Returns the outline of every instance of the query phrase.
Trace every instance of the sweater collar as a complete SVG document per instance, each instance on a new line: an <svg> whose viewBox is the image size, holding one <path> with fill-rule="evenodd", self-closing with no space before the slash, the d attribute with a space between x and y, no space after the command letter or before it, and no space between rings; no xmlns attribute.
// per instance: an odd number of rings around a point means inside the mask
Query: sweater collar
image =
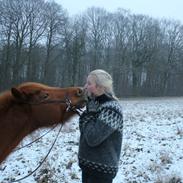
<svg viewBox="0 0 183 183"><path fill-rule="evenodd" d="M111 96L105 95L107 94L102 94L102 95L95 97L95 101L99 102L99 104L102 104L108 101L114 100L115 99Z"/></svg>

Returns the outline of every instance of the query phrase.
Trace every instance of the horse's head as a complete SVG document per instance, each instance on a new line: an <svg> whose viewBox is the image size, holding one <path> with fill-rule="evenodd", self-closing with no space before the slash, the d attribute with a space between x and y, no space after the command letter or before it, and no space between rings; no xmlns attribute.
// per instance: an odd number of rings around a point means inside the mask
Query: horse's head
<svg viewBox="0 0 183 183"><path fill-rule="evenodd" d="M25 83L15 88L12 88L11 91L12 94L14 99L14 102L20 106L18 107L26 108L26 111L28 111L28 115L40 125L38 126L47 126L56 123L60 122L64 122L75 113L75 109L84 107L85 99L85 95L82 88L78 87L61 88L55 87L50 87L42 84L36 83Z"/></svg>
<svg viewBox="0 0 183 183"><path fill-rule="evenodd" d="M41 127L47 127L57 123L64 123L70 117L75 114L75 109L82 107L84 107L85 95L82 88L78 87L62 88L54 87L50 87L42 84L29 82L20 85L0 95L0 163L8 156L14 147L16 147L21 140L27 135L33 131Z"/></svg>

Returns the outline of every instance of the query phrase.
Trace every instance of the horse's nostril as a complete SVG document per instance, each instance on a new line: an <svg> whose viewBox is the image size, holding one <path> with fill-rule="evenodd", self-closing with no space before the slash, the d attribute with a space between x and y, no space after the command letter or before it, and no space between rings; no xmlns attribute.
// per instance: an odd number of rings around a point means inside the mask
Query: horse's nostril
<svg viewBox="0 0 183 183"><path fill-rule="evenodd" d="M78 89L77 92L77 96L81 97L82 95L83 97L83 89Z"/></svg>
<svg viewBox="0 0 183 183"><path fill-rule="evenodd" d="M49 94L47 93L46 92L43 96L44 99L48 98Z"/></svg>

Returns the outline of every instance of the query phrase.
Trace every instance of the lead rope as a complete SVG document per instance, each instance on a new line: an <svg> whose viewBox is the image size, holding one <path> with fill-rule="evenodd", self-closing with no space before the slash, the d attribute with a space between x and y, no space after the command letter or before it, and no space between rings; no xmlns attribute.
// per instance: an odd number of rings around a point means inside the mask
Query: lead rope
<svg viewBox="0 0 183 183"><path fill-rule="evenodd" d="M61 125L58 132L56 137L52 145L44 158L36 168L31 172L25 176L21 178L14 180L10 180L13 182L18 182L24 179L25 179L31 175L39 169L45 161L48 156L50 153L57 140L63 126L63 124L61 124Z"/></svg>
<svg viewBox="0 0 183 183"><path fill-rule="evenodd" d="M45 136L54 129L56 129L54 128L58 125L54 125L53 127L42 135L31 142L26 144L26 145L20 147L13 150L13 152L15 152L29 146L38 141Z"/></svg>

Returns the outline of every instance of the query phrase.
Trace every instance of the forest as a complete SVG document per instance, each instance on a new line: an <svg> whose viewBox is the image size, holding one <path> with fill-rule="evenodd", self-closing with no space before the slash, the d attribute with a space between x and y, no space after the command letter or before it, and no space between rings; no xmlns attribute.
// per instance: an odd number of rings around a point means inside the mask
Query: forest
<svg viewBox="0 0 183 183"><path fill-rule="evenodd" d="M183 91L183 26L180 21L167 19L157 19L146 15L138 14L134 14L124 9L119 9L112 13L97 7L90 7L80 14L72 16L69 15L66 9L59 4L53 1L37 0L0 0L0 91L8 89L22 82L31 81L39 82L54 86L64 87L73 86L82 86L85 82L87 74L92 70L97 69L103 69L110 73L114 80L114 89L117 97L130 96L183 96Z"/></svg>

